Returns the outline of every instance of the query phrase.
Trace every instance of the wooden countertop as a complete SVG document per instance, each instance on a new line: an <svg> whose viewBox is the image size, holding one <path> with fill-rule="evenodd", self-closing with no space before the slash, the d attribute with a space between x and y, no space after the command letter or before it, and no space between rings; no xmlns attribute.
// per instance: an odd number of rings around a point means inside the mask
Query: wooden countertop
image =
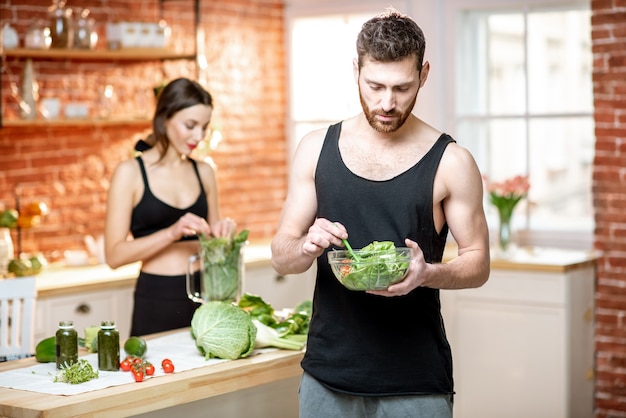
<svg viewBox="0 0 626 418"><path fill-rule="evenodd" d="M5 388L0 389L0 417L34 417L105 416L114 416L119 417L140 414L187 403L298 376L302 373L300 362L304 353L300 351L277 350L242 359L235 360L152 378L140 383L132 383L69 396L59 396ZM0 363L0 372L34 365L37 361L33 358ZM167 332L153 336L167 335Z"/></svg>
<svg viewBox="0 0 626 418"><path fill-rule="evenodd" d="M38 298L110 289L134 286L140 267L140 263L135 263L120 267L116 269L112 269L105 264L96 264L76 267L64 265L60 263L47 266L43 272L36 276ZM256 243L248 245L244 249L245 268L251 268L271 265L271 250L268 243Z"/></svg>
<svg viewBox="0 0 626 418"><path fill-rule="evenodd" d="M134 286L140 267L139 262L116 269L112 269L103 264L77 267L68 267L61 265L48 266L37 278L37 289L39 298L116 288ZM595 264L599 256L599 252L591 251L579 251L551 248L535 248L526 247L515 249L511 255L505 258L499 256L494 252L491 259L491 269L504 269L534 271L562 272ZM269 244L263 242L249 245L243 250L246 268L262 267L271 265L271 250ZM447 246L444 255L444 263L452 260L456 255L456 246L452 244Z"/></svg>
<svg viewBox="0 0 626 418"><path fill-rule="evenodd" d="M586 251L541 247L521 247L512 249L510 254L505 257L498 254L495 248L492 248L491 261L491 269L501 269L527 271L564 272L569 270L591 266L595 266L600 253L592 250ZM445 249L443 262L449 262L457 255L457 248L455 244L448 244Z"/></svg>

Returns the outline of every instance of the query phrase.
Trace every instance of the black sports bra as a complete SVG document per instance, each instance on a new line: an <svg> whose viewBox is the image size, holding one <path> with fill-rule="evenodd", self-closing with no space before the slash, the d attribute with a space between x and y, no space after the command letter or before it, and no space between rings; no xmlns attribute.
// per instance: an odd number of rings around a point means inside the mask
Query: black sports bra
<svg viewBox="0 0 626 418"><path fill-rule="evenodd" d="M200 193L197 199L192 205L187 208L182 209L174 207L160 200L152 193L150 189L144 164L141 157L137 157L144 184L144 192L142 198L133 209L131 219L131 232L134 238L138 238L146 236L172 225L182 216L186 213L190 212L208 220L208 207L206 194L201 181L196 162L192 159L189 160L193 167L200 185ZM182 237L181 240L190 240L197 239L196 236Z"/></svg>

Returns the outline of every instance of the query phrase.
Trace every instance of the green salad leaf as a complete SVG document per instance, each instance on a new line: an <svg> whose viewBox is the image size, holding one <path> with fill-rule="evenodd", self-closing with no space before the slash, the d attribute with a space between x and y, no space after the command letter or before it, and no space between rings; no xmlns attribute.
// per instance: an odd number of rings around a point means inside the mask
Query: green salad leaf
<svg viewBox="0 0 626 418"><path fill-rule="evenodd" d="M259 296L245 293L238 302L238 306L248 312L257 327L258 332L255 344L257 348L270 346L287 349L300 350L304 345L308 332L312 308L312 304L310 300L304 301L297 305L291 313L283 318L276 316L273 307Z"/></svg>
<svg viewBox="0 0 626 418"><path fill-rule="evenodd" d="M346 287L355 290L361 290L384 289L390 285L399 281L403 278L410 263L410 259L399 257L396 251L396 247L392 241L375 241L359 250L359 259L353 259L351 267L342 278L342 281Z"/></svg>

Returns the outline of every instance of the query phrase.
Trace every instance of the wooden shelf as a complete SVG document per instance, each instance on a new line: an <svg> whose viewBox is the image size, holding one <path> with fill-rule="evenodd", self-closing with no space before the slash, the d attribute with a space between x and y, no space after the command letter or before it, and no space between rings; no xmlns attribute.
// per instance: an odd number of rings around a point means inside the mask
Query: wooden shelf
<svg viewBox="0 0 626 418"><path fill-rule="evenodd" d="M13 127L17 128L38 127L52 127L75 126L106 126L129 125L149 126L151 124L151 120L147 118L140 118L119 118L97 119L85 118L67 119L47 120L43 119L27 120L18 119L14 120L2 120L2 127L7 128Z"/></svg>
<svg viewBox="0 0 626 418"><path fill-rule="evenodd" d="M190 59L195 59L195 53L177 53L169 50L157 48L131 48L116 50L91 50L69 49L54 49L42 50L34 49L16 48L14 49L4 49L2 54L7 57L14 58L60 60L81 60L104 61L134 61L157 60Z"/></svg>

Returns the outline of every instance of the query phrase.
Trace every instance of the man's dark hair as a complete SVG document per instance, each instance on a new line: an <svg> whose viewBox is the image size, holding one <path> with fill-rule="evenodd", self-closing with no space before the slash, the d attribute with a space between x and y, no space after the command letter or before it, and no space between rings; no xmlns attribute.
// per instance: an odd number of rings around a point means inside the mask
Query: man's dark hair
<svg viewBox="0 0 626 418"><path fill-rule="evenodd" d="M422 69L425 47L425 38L423 32L413 19L400 13L392 8L388 8L385 12L367 21L363 25L356 42L358 58L358 65L360 70L366 58L382 62L389 62L398 61L413 55L416 59L418 72Z"/></svg>

